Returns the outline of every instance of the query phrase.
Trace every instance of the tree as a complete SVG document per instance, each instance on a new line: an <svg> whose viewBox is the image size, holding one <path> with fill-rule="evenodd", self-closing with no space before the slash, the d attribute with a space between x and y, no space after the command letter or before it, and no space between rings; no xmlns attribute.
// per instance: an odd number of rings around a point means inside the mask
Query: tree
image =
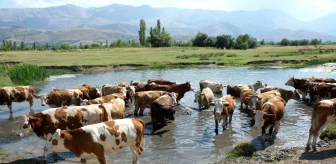
<svg viewBox="0 0 336 164"><path fill-rule="evenodd" d="M204 47L205 45L205 41L208 37L208 35L204 33L198 32L193 41L193 46L200 47Z"/></svg>
<svg viewBox="0 0 336 164"><path fill-rule="evenodd" d="M290 42L287 38L283 38L280 43L281 46L288 46Z"/></svg>
<svg viewBox="0 0 336 164"><path fill-rule="evenodd" d="M20 49L23 50L25 50L25 45L23 41L21 41Z"/></svg>
<svg viewBox="0 0 336 164"><path fill-rule="evenodd" d="M321 40L319 40L315 38L314 38L312 39L311 40L311 45L316 45L314 46L321 44Z"/></svg>
<svg viewBox="0 0 336 164"><path fill-rule="evenodd" d="M260 42L260 45L265 45L265 40L263 38Z"/></svg>
<svg viewBox="0 0 336 164"><path fill-rule="evenodd" d="M216 37L216 47L222 49L227 46L228 42L227 37L226 39L225 35L220 35Z"/></svg>
<svg viewBox="0 0 336 164"><path fill-rule="evenodd" d="M171 45L172 43L172 39L169 33L168 34L163 26L161 31L161 25L160 20L157 20L157 27L153 28L151 26L150 30L150 34L149 41L152 47L166 47Z"/></svg>
<svg viewBox="0 0 336 164"><path fill-rule="evenodd" d="M17 44L15 40L13 43L13 49L11 50L17 50Z"/></svg>
<svg viewBox="0 0 336 164"><path fill-rule="evenodd" d="M140 30L138 31L139 33L139 41L141 46L145 46L146 38L146 24L144 20L142 18L140 21Z"/></svg>
<svg viewBox="0 0 336 164"><path fill-rule="evenodd" d="M106 40L105 48L106 47L107 49L108 45L108 40Z"/></svg>
<svg viewBox="0 0 336 164"><path fill-rule="evenodd" d="M33 50L36 50L36 43L34 41L33 46Z"/></svg>

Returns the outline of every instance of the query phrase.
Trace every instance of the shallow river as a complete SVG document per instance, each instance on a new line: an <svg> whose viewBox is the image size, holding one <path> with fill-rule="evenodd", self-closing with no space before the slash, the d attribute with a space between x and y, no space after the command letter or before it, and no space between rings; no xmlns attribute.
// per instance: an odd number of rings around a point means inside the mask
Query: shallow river
<svg viewBox="0 0 336 164"><path fill-rule="evenodd" d="M226 152L236 143L240 141L251 141L259 150L264 149L275 149L299 146L303 146L307 140L312 108L307 106L302 103L292 100L287 103L285 116L281 123L279 132L274 143L267 142L261 145L260 134L256 129L251 127L250 118L245 110L240 110L240 103L238 98L232 122L226 130L219 129L219 133L217 136L214 131L215 127L213 116L213 108L202 110L198 110L198 105L193 102L194 96L194 92L188 92L180 102L180 106L176 107L176 120L171 122L165 127L156 132L156 135L145 135L145 150L140 159L140 163L213 163L225 156ZM49 92L52 87L61 88L69 88L76 87L85 83L92 85L117 84L122 81L129 83L133 80L140 81L145 81L150 78L160 78L181 83L190 81L194 90L199 90L199 81L203 79L219 82L226 84L243 83L251 83L259 80L271 86L281 87L287 89L294 89L284 85L290 76L301 77L331 77L336 78L336 74L331 72L326 72L322 69L311 68L297 69L259 69L237 68L204 68L200 69L182 69L160 70L151 70L111 72L92 75L75 75L55 77L51 77L49 82L41 88L40 94L45 94ZM35 133L21 139L0 143L3 150L15 154L21 155L27 158L39 158L42 154L43 146L45 141L37 138ZM115 154L106 154L107 163L131 163L132 158L128 147ZM13 104L14 117L30 113L28 102ZM61 153L56 163L79 163L79 159L74 157L71 153ZM146 109L145 116L141 117L147 123L146 128L146 133L150 134L152 128L150 122L149 109ZM0 111L0 119L9 119L9 113L6 106L0 106L4 110ZM41 107L40 101L36 100L34 106L35 112L39 112L49 107ZM132 117L134 105L130 105L126 110L127 116ZM11 131L15 124L9 124L3 127L2 131ZM48 161L53 163L53 157L49 154ZM97 163L97 160L90 160L89 163ZM226 95L226 88L222 94ZM222 95L216 95L217 98Z"/></svg>

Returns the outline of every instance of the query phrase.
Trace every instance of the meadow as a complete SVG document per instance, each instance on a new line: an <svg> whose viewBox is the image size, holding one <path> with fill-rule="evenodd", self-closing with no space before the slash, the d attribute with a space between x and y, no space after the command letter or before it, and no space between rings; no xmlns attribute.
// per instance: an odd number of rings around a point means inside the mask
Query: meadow
<svg viewBox="0 0 336 164"><path fill-rule="evenodd" d="M285 47L273 46L263 46L255 49L241 50L224 50L212 48L184 47L160 48L117 48L95 49L84 50L80 49L72 51L26 51L0 52L0 61L5 63L8 62L18 62L28 64L35 64L41 66L72 66L95 65L103 66L135 64L135 65L140 64L149 67L154 66L161 66L197 64L216 64L222 66L250 66L271 65L298 67L302 67L314 64L323 63L336 60L336 45L321 45L319 46L289 46Z"/></svg>

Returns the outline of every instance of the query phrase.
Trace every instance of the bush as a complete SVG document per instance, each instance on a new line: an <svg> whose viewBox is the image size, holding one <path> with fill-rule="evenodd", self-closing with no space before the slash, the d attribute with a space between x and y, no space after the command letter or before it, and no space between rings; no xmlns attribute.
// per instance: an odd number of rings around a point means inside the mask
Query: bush
<svg viewBox="0 0 336 164"><path fill-rule="evenodd" d="M325 139L331 140L336 139L336 127L335 125L333 126L328 127L321 133L320 138L320 139L324 140Z"/></svg>
<svg viewBox="0 0 336 164"><path fill-rule="evenodd" d="M260 57L260 55L255 55L252 57Z"/></svg>
<svg viewBox="0 0 336 164"><path fill-rule="evenodd" d="M49 73L48 72L45 68L35 65L23 64L19 64L21 65L5 65L0 68L1 69L5 71L10 78L14 85L31 85L36 81L43 81L49 77Z"/></svg>
<svg viewBox="0 0 336 164"><path fill-rule="evenodd" d="M237 57L237 54L227 54L227 57Z"/></svg>
<svg viewBox="0 0 336 164"><path fill-rule="evenodd" d="M252 156L255 150L255 149L251 142L241 142L237 144L236 144L233 149L229 151L229 157L235 157L248 156Z"/></svg>

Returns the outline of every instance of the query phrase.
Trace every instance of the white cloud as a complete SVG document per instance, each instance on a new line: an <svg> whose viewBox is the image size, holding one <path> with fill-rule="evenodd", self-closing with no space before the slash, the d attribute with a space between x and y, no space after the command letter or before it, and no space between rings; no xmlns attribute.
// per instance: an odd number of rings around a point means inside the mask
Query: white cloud
<svg viewBox="0 0 336 164"><path fill-rule="evenodd" d="M86 8L91 7L99 7L109 5L113 3L138 6L142 5L147 4L153 7L173 7L195 9L224 10L225 11L248 10L257 10L267 8L274 8L282 10L299 19L304 20L311 20L332 13L336 11L336 0L268 0L182 0L184 1L178 0L121 0L123 1L117 0L1 0L0 5L9 6L6 4L11 4L11 7L17 7L24 8L28 7L39 8L53 6L63 5L68 4L72 4Z"/></svg>

